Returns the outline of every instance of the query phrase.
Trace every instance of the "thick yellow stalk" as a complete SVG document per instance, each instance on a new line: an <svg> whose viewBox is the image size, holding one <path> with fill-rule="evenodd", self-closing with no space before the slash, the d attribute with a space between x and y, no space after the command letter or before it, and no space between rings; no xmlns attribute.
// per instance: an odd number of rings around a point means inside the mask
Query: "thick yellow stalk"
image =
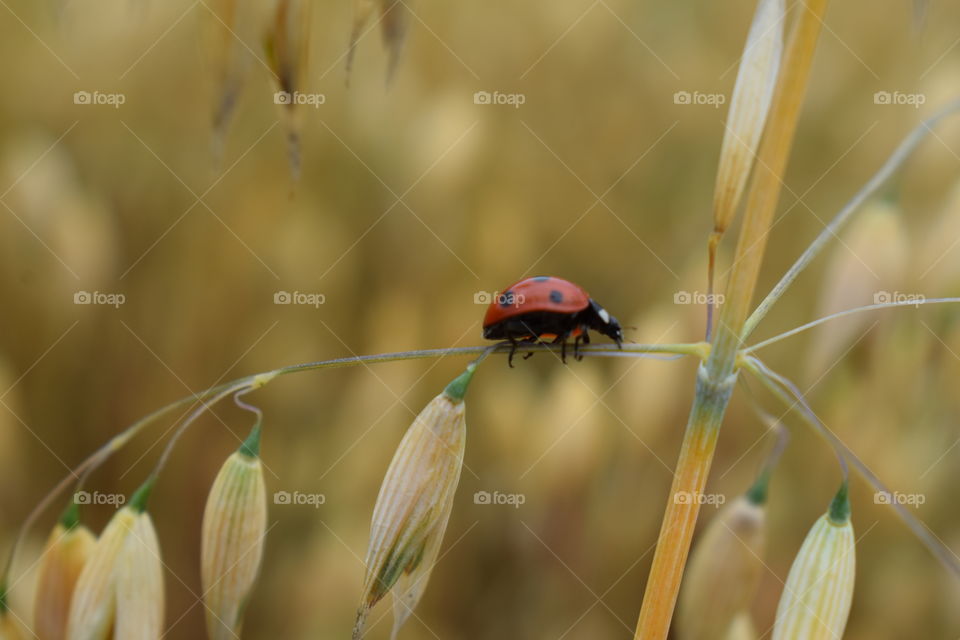
<svg viewBox="0 0 960 640"><path fill-rule="evenodd" d="M735 379L736 354L741 345L740 335L751 305L771 223L780 193L784 170L792 143L827 0L808 0L800 9L785 52L784 61L746 203L745 216L715 338L708 361L698 371L697 390L687 427L643 602L634 640L663 640L667 637L700 506L696 499L683 504L673 498L684 493L693 496L702 494L713 458L717 436Z"/></svg>

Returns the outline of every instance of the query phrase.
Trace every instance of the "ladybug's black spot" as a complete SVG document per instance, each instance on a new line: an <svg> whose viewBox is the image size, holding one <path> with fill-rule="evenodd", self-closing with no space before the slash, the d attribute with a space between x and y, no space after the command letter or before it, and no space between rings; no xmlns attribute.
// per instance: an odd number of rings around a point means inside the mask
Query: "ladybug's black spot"
<svg viewBox="0 0 960 640"><path fill-rule="evenodd" d="M550 280L551 278L548 276L537 276L539 277L534 277L533 280L535 282L545 282Z"/></svg>
<svg viewBox="0 0 960 640"><path fill-rule="evenodd" d="M514 295L512 291L508 291L500 295L500 307L505 308L513 305Z"/></svg>
<svg viewBox="0 0 960 640"><path fill-rule="evenodd" d="M552 290L549 297L551 302L558 304L563 302L563 294L558 290Z"/></svg>

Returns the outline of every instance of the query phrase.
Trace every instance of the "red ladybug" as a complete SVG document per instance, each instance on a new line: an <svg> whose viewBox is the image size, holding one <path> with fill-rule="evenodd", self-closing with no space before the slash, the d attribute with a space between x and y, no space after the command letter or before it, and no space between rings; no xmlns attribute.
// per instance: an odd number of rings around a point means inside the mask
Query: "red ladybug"
<svg viewBox="0 0 960 640"><path fill-rule="evenodd" d="M622 330L618 321L596 302L578 285L558 277L538 276L519 281L497 295L488 307L483 324L483 338L494 340L510 340L512 347L508 361L512 368L512 359L519 342L536 342L546 338L553 338L553 344L562 343L562 359L565 363L567 338L574 336L575 357L579 358L579 343L589 344L588 329L610 336L620 347L623 340Z"/></svg>

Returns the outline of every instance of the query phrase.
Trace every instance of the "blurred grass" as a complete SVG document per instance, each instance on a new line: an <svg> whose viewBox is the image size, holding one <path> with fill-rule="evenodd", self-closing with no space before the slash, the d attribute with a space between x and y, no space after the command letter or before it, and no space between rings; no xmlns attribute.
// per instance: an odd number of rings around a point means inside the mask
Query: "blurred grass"
<svg viewBox="0 0 960 640"><path fill-rule="evenodd" d="M0 536L5 540L47 487L119 428L164 403L229 377L322 357L480 343L478 291L493 291L526 274L549 273L576 280L624 322L637 342L695 340L702 334L702 309L672 304L675 291L703 291L710 202L725 110L673 104L676 90L729 93L753 6L635 1L418 6L398 75L385 89L386 55L375 31L361 41L349 90L342 70L351 18L348 2L316 8L306 90L325 94L324 106L303 112L303 175L293 187L267 70L253 59L219 169L210 159L213 82L201 36L206 8L186 2L90 6L15 0L0 8L0 54L7 64L0 119L0 254L0 389L0 469ZM630 637L692 392L693 363L584 361L563 369L542 354L510 371L499 361L486 364L468 399L468 454L445 550L408 636L471 637ZM447 359L307 374L282 380L254 397L267 412L264 455L269 489L324 493L321 509L273 505L264 574L248 615L247 637L345 637L359 596L370 513L383 472L408 421L463 365ZM922 31L912 31L908 4L882 10L860 1L832 6L780 209L790 212L775 227L761 287L769 286L922 115L957 92L960 49L953 47L960 8L933 2ZM927 495L919 516L955 550L960 544L956 499L959 336L954 309L888 312L835 366L808 371L815 332L768 349L764 358L808 388L819 415L895 489ZM954 637L960 624L957 585L862 484L854 484L854 521L860 540L856 594L847 638ZM158 488L153 506L166 562L173 637L198 637L204 620L199 605L199 524L207 489L217 469L247 429L250 418L225 405L187 436ZM898 184L910 292L957 296L960 277L956 183L960 127L953 123L924 145ZM780 587L803 536L831 497L838 479L831 453L811 434L797 430L772 485L768 567L755 610L760 631L771 625ZM722 435L710 487L732 496L747 487L764 451L761 429L740 392ZM757 338L812 320L830 271L824 258L772 312ZM94 476L100 491L132 491L156 459L160 424ZM122 308L73 305L78 290L124 293ZM521 509L473 504L478 490L526 494ZM324 293L321 308L273 305L279 290ZM924 108L873 104L880 90L926 94ZM124 93L122 107L74 105L78 90ZM479 90L525 94L522 108L473 104ZM880 250L864 259L865 279L886 259ZM110 508L88 508L92 524L103 525ZM14 605L27 608L26 581L15 588Z"/></svg>

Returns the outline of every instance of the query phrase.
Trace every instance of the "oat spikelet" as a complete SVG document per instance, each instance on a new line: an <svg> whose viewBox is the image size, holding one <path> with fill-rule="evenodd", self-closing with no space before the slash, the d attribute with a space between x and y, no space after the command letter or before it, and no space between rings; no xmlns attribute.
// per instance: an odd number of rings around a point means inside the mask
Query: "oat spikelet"
<svg viewBox="0 0 960 640"><path fill-rule="evenodd" d="M720 154L714 197L714 231L722 234L732 221L746 185L773 96L781 61L783 42L784 0L760 0L748 36L733 92Z"/></svg>
<svg viewBox="0 0 960 640"><path fill-rule="evenodd" d="M737 614L747 609L754 596L763 567L762 559L765 543L765 515L762 503L751 495L742 496L723 508L709 524L695 547L682 585L677 620L678 637L682 640L710 640L726 637Z"/></svg>
<svg viewBox="0 0 960 640"><path fill-rule="evenodd" d="M394 593L394 638L422 596L437 556L448 521L463 462L466 433L463 398L475 367L472 363L465 373L458 377L417 416L400 443L383 480L373 514L362 598L353 635L354 640L362 637L365 619L370 609L392 589Z"/></svg>
<svg viewBox="0 0 960 640"><path fill-rule="evenodd" d="M64 513L52 531L40 560L34 606L34 632L40 640L60 640L65 637L70 605L76 583L96 543L96 539L89 529L79 523L78 506L73 502Z"/></svg>
<svg viewBox="0 0 960 640"><path fill-rule="evenodd" d="M855 542L846 483L844 483L827 512L814 525L808 534L792 566L778 606L772 640L834 640L843 636L852 600L855 575Z"/></svg>
<svg viewBox="0 0 960 640"><path fill-rule="evenodd" d="M205 509L202 528L201 569L208 635L211 640L233 640L240 636L244 611L260 569L263 553L267 519L267 498L262 466L259 459L260 428L256 427L241 448L230 456L222 466L212 486Z"/></svg>
<svg viewBox="0 0 960 640"><path fill-rule="evenodd" d="M67 640L159 640L163 632L164 593L162 566L157 538L150 516L143 510L154 480L152 476L134 495L128 505L117 511L97 541L77 581L70 607L67 628Z"/></svg>
<svg viewBox="0 0 960 640"><path fill-rule="evenodd" d="M740 64L730 104L717 172L713 206L714 229L709 238L708 247L709 288L712 293L717 248L726 230L734 218L753 164L775 90L782 57L785 7L784 0L759 0Z"/></svg>
<svg viewBox="0 0 960 640"><path fill-rule="evenodd" d="M265 40L265 50L269 64L273 73L278 96L283 98L274 101L281 107L287 133L289 161L294 180L299 178L301 162L300 111L294 95L303 90L303 79L306 72L309 50L309 32L312 2L308 0L278 0L273 21Z"/></svg>

